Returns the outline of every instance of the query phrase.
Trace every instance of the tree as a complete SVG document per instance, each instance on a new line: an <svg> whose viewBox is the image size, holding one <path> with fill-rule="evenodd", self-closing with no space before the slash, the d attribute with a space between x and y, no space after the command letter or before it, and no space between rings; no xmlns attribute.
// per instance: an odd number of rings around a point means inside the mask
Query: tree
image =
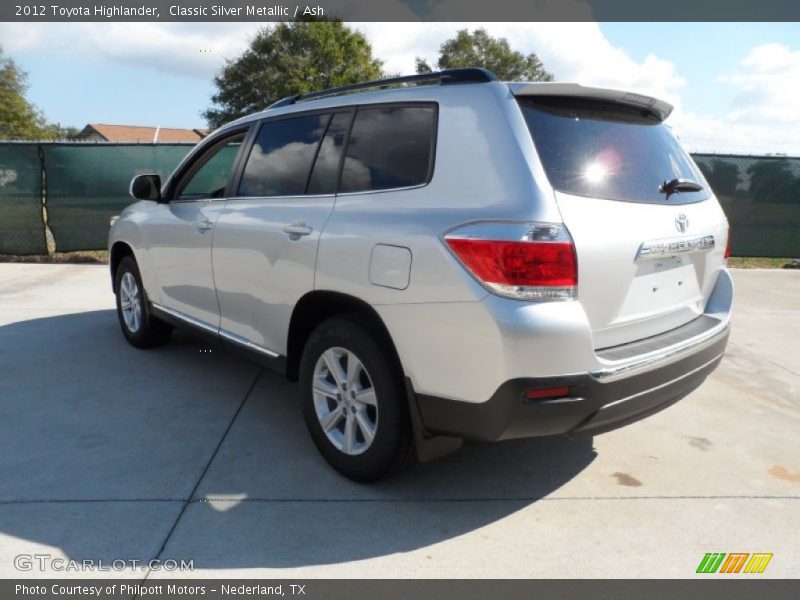
<svg viewBox="0 0 800 600"><path fill-rule="evenodd" d="M800 199L800 177L795 176L790 159L786 158L766 158L754 161L747 169L749 180L748 193L755 203L798 203Z"/></svg>
<svg viewBox="0 0 800 600"><path fill-rule="evenodd" d="M741 196L744 192L739 187L740 182L739 171L739 167L733 161L714 158L707 162L701 159L696 161L711 187L718 196L728 198Z"/></svg>
<svg viewBox="0 0 800 600"><path fill-rule="evenodd" d="M51 131L42 114L31 104L26 100L25 95L27 91L27 74L19 68L13 59L9 57L5 57L0 47L0 139L39 139L50 136Z"/></svg>
<svg viewBox="0 0 800 600"><path fill-rule="evenodd" d="M502 81L553 81L553 76L545 68L534 52L526 56L520 52L511 49L506 38L495 38L489 35L485 29L479 28L470 33L467 29L458 31L455 37L447 40L440 46L440 55L437 63L438 69L445 69L471 67L483 67L495 73ZM433 71L426 60L417 57L416 62L417 73L425 73Z"/></svg>
<svg viewBox="0 0 800 600"><path fill-rule="evenodd" d="M382 62L372 56L371 45L361 33L346 26L340 21L311 20L276 24L273 28L262 28L256 35L245 52L237 58L228 62L214 80L217 90L212 99L214 105L202 113L211 127L216 127L231 120L259 110L286 96L382 78Z"/></svg>

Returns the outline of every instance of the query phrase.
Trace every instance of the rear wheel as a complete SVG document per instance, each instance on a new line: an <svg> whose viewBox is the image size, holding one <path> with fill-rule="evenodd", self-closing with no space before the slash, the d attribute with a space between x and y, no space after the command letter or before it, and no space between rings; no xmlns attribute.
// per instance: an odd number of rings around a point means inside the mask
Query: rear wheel
<svg viewBox="0 0 800 600"><path fill-rule="evenodd" d="M405 388L399 365L374 332L362 326L352 317L337 317L321 323L311 335L304 350L300 366L304 418L313 441L325 459L339 472L355 481L368 482L395 474L412 462L414 455L411 425Z"/></svg>
<svg viewBox="0 0 800 600"><path fill-rule="evenodd" d="M149 348L167 343L173 329L167 324L150 314L147 298L135 260L132 256L126 256L120 263L116 275L116 300L118 317L122 331L129 343L138 348Z"/></svg>

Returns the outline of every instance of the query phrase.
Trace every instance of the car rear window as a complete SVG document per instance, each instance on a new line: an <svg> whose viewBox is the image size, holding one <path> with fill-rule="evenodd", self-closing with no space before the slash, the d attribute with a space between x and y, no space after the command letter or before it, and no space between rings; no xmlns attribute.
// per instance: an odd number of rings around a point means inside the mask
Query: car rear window
<svg viewBox="0 0 800 600"><path fill-rule="evenodd" d="M692 180L704 186L702 191L670 194L669 202L673 204L699 201L709 197L708 186L692 160L657 116L648 111L617 103L581 98L540 96L519 98L519 104L550 182L555 190L571 194L622 201L653 203L665 201L666 195L658 190L662 182L679 178Z"/></svg>
<svg viewBox="0 0 800 600"><path fill-rule="evenodd" d="M340 188L341 193L406 187L427 183L431 174L436 111L433 105L420 106L360 107L356 114L347 147Z"/></svg>

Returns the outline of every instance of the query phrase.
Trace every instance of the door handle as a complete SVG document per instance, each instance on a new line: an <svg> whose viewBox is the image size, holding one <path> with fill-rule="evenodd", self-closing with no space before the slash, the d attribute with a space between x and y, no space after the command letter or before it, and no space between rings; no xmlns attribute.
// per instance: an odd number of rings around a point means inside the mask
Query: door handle
<svg viewBox="0 0 800 600"><path fill-rule="evenodd" d="M210 221L202 221L194 223L199 234L209 230L213 227L213 223Z"/></svg>
<svg viewBox="0 0 800 600"><path fill-rule="evenodd" d="M313 228L309 226L302 222L296 222L292 224L284 226L283 231L288 234L290 239L297 240L302 236L306 236L312 234Z"/></svg>

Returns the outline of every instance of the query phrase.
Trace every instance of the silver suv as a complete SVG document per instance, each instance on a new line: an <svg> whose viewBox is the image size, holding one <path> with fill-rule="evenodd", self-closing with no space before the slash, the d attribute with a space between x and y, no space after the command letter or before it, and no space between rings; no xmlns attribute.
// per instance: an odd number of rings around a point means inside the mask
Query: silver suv
<svg viewBox="0 0 800 600"><path fill-rule="evenodd" d="M647 416L689 394L718 365L727 343L733 284L726 269L728 226L724 213L697 167L663 123L672 106L644 95L558 83L503 83L483 69L462 69L355 85L287 98L263 111L220 128L193 149L162 187L157 175L138 175L130 185L137 202L125 209L110 231L110 267L122 332L135 347L150 347L166 342L173 326L188 326L224 347L238 350L300 383L302 408L313 442L332 467L354 480L371 481L393 473L417 458L423 461L457 448L463 439L493 440L557 434L600 433Z"/></svg>

